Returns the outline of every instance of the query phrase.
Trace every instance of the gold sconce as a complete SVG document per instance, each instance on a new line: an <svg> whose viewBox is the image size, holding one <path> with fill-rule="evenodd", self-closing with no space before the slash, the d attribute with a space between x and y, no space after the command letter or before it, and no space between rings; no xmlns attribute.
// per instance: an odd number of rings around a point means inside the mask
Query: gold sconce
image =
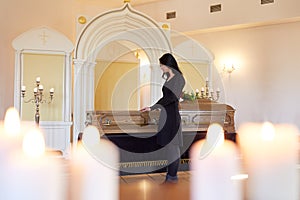
<svg viewBox="0 0 300 200"><path fill-rule="evenodd" d="M233 64L229 66L224 64L223 71L224 72L229 73L227 74L231 74L235 69L234 65Z"/></svg>
<svg viewBox="0 0 300 200"><path fill-rule="evenodd" d="M140 59L140 50L138 49L134 52L134 56L138 59Z"/></svg>

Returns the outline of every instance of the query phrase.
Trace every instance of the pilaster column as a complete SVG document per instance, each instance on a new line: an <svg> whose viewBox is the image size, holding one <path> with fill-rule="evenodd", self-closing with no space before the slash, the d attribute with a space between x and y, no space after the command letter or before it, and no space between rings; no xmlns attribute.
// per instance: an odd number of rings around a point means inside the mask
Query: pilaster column
<svg viewBox="0 0 300 200"><path fill-rule="evenodd" d="M14 106L18 111L20 114L21 116L21 92L20 94L21 86L21 74L22 51L20 50L15 50L15 76L14 81L15 79L14 86Z"/></svg>
<svg viewBox="0 0 300 200"><path fill-rule="evenodd" d="M78 59L74 60L74 81L73 85L74 95L73 103L74 101L73 118L73 123L74 121L73 130L73 146L76 147L79 133L83 131L84 127L84 118L85 120L84 111L85 111L84 106L83 107L85 101L84 92L84 84L83 86L84 80L84 75L83 71L85 63L85 62L86 61Z"/></svg>
<svg viewBox="0 0 300 200"><path fill-rule="evenodd" d="M73 144L76 145L79 133L83 131L85 127L86 115L86 111L89 110L93 110L94 108L94 70L96 63L94 62L89 62L82 60L77 59L75 60L74 61L74 106L73 117L74 121L73 136Z"/></svg>
<svg viewBox="0 0 300 200"><path fill-rule="evenodd" d="M64 101L64 115L63 117L65 122L69 122L73 120L71 120L72 100L72 89L71 91L72 85L72 67L71 69L72 63L71 65L72 60L71 53L67 53L65 56L65 71L64 88L64 92L65 96Z"/></svg>
<svg viewBox="0 0 300 200"><path fill-rule="evenodd" d="M94 100L95 94L94 71L96 64L96 62L90 62L86 64L85 69L85 74L87 79L85 81L86 86L85 87L85 94L87 98L85 109L86 107L86 110L94 110Z"/></svg>

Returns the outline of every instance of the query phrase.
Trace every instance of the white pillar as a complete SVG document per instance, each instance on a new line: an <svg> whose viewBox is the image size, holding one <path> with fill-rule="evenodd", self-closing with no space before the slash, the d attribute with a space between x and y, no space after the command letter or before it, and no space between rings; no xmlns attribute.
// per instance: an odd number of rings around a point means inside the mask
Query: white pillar
<svg viewBox="0 0 300 200"><path fill-rule="evenodd" d="M14 106L16 109L20 114L21 116L21 92L20 94L21 86L21 81L22 77L21 76L21 72L22 54L20 50L16 50L15 53L15 74L14 91Z"/></svg>
<svg viewBox="0 0 300 200"><path fill-rule="evenodd" d="M85 127L86 117L86 111L94 109L94 70L96 63L94 62L88 62L81 60L76 59L74 62L74 102L73 119L74 123L73 130L73 146L76 146L79 133L83 131Z"/></svg>
<svg viewBox="0 0 300 200"><path fill-rule="evenodd" d="M74 123L73 128L73 147L76 147L79 133L83 131L84 127L84 120L85 116L84 115L85 110L83 106L84 104L84 92L83 94L84 86L83 88L84 75L83 71L84 65L84 61L82 60L74 60L74 81L73 85L74 95L73 103L74 101L73 120Z"/></svg>

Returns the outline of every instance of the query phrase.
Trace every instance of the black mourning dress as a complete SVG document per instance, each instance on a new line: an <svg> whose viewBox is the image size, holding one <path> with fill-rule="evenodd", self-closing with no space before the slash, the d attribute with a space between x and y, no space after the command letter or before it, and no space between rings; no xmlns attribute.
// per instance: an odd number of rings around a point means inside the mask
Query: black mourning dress
<svg viewBox="0 0 300 200"><path fill-rule="evenodd" d="M163 98L159 99L157 103L151 106L151 110L159 108L160 110L161 108L158 127L157 139L157 143L162 146L169 144L172 140L172 144L182 146L182 136L181 119L179 111L179 99L185 84L185 80L181 73L175 73L175 75L169 80L165 82L162 88Z"/></svg>

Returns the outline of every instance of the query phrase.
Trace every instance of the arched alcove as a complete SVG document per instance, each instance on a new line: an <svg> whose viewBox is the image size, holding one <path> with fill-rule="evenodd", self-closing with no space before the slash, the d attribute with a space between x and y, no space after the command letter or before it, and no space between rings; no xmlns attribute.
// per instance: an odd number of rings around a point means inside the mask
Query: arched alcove
<svg viewBox="0 0 300 200"><path fill-rule="evenodd" d="M158 65L158 58L165 52L172 52L171 44L167 35L164 29L160 28L159 24L146 15L135 10L131 7L129 3L125 3L123 7L100 14L88 22L82 30L78 37L75 47L74 60L74 113L73 142L75 145L79 133L83 131L85 125L86 111L94 109L94 68L96 64L96 59L100 50L113 41L128 41L134 43L138 46L143 49L149 60L151 69L151 83L154 83L151 89L151 99L157 99L160 95L160 91L155 87L161 83L160 76L160 69L152 66Z"/></svg>
<svg viewBox="0 0 300 200"><path fill-rule="evenodd" d="M71 115L72 93L71 86L72 74L72 59L71 55L74 48L73 43L63 34L49 27L44 26L31 29L21 34L13 40L12 45L15 50L15 81L14 106L20 113L22 120L34 122L35 113L39 112L41 121L39 124L45 134L46 146L53 150L58 150L62 152L64 157L68 157L70 152L70 137L72 122ZM36 87L36 77L39 77L44 88L43 97L39 105L38 110L33 100L34 98L33 88ZM51 103L46 102L50 88L55 88L54 97ZM26 93L23 88L24 95L22 95L21 86L27 86Z"/></svg>

